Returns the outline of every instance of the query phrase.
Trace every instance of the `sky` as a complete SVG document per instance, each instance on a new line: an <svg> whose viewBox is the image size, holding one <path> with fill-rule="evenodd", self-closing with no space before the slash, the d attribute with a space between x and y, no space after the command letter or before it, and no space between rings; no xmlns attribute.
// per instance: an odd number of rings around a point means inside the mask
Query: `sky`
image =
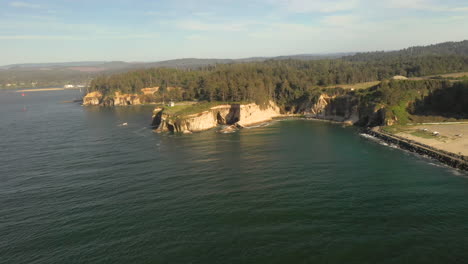
<svg viewBox="0 0 468 264"><path fill-rule="evenodd" d="M468 0L248 0L35 0L0 0L0 64L79 61L155 61L180 58L241 58L259 56L269 56L386 50L393 50L413 46L468 39Z"/></svg>

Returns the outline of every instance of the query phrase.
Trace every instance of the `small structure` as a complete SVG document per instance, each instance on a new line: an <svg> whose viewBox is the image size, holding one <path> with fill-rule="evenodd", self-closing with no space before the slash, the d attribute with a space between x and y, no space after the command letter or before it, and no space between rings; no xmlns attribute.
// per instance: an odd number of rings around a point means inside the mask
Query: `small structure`
<svg viewBox="0 0 468 264"><path fill-rule="evenodd" d="M175 105L176 104L172 101L170 101L168 105L170 107L174 107Z"/></svg>
<svg viewBox="0 0 468 264"><path fill-rule="evenodd" d="M407 80L408 78L404 76L400 75L395 75L397 76L394 76L390 79L395 80Z"/></svg>

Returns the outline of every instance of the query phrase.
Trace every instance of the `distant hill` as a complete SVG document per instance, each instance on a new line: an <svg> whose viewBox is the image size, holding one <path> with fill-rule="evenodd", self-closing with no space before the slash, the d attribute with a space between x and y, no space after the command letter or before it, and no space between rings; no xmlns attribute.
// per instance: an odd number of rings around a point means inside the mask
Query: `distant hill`
<svg viewBox="0 0 468 264"><path fill-rule="evenodd" d="M355 53L337 53L333 54L305 54L291 55L272 57L255 57L236 59L220 59L210 58L206 59L194 58L185 58L161 61L153 62L135 62L113 61L92 61L72 62L50 63L34 63L16 64L0 66L0 69L5 70L28 70L40 68L45 69L61 69L87 67L98 68L104 70L146 68L158 67L179 68L195 68L218 64L253 62L259 62L269 60L281 60L288 59L307 60L330 59L338 58Z"/></svg>
<svg viewBox="0 0 468 264"><path fill-rule="evenodd" d="M345 56L344 59L351 61L370 61L382 59L386 59L394 57L409 57L432 56L450 55L461 56L468 56L468 40L457 42L445 42L443 43L425 46L417 46L395 51L379 51L371 52L357 53L351 56Z"/></svg>
<svg viewBox="0 0 468 264"><path fill-rule="evenodd" d="M139 69L158 68L197 69L218 64L226 64L252 62L261 62L269 60L282 60L286 59L311 60L337 58L343 56L343 54L304 54L300 55L296 55L273 57L257 57L237 59L210 59L186 58L154 62L135 62L113 61L88 61L74 62L14 64L0 67L0 87L28 87L35 86L39 87L46 86L60 86L66 84L84 84L99 75L118 73Z"/></svg>
<svg viewBox="0 0 468 264"><path fill-rule="evenodd" d="M107 63L104 61L85 61L81 62L73 62L53 63L32 63L18 64L14 64L2 66L0 66L1 69L13 69L32 68L53 67L64 67L85 66L93 66L102 64Z"/></svg>
<svg viewBox="0 0 468 264"><path fill-rule="evenodd" d="M332 60L341 58L348 61L365 61L396 60L402 58L408 59L412 57L433 56L461 56L468 57L468 40L457 42L447 42L433 45L412 47L396 51L383 51L356 53L309 54L303 54L272 57L255 57L236 59L210 59L186 58L154 62L135 62L113 61L82 61L76 62L13 64L0 67L0 87L29 87L33 84L36 86L42 86L61 85L69 83L87 83L98 75L118 73L139 69L160 68L197 69L218 64L226 64L256 62L261 62L275 60L299 60L303 61L322 60L328 59Z"/></svg>

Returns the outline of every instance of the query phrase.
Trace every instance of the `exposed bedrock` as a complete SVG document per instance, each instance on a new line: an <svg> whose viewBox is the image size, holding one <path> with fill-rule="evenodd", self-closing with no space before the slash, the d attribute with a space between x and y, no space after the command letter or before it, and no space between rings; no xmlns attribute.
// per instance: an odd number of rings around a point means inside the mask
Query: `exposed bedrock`
<svg viewBox="0 0 468 264"><path fill-rule="evenodd" d="M238 127L248 126L254 124L268 121L275 117L280 116L280 110L272 101L269 104L263 107L256 104L233 104L219 105L202 112L194 114L182 116L171 115L166 113L161 107L154 110L153 120L152 124L156 131L166 131L186 133L202 131L213 128L219 125L234 125Z"/></svg>
<svg viewBox="0 0 468 264"><path fill-rule="evenodd" d="M386 119L385 108L382 106L372 104L368 105L362 103L357 96L349 94L341 95L333 95L321 94L316 100L306 101L299 104L296 110L296 112L303 114L307 117L334 121L365 126L375 126L389 123L391 121Z"/></svg>
<svg viewBox="0 0 468 264"><path fill-rule="evenodd" d="M113 96L109 97L104 97L102 93L98 92L90 92L84 96L83 101L83 105L92 105L115 106L137 105L141 104L140 96L135 94L122 94L116 91Z"/></svg>

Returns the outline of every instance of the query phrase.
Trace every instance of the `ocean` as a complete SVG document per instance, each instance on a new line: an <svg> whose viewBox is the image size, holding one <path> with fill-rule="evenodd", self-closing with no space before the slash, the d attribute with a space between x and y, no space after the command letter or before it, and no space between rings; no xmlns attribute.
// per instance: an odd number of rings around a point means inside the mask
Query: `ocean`
<svg viewBox="0 0 468 264"><path fill-rule="evenodd" d="M392 147L362 136L357 128L307 120L274 121L264 125L228 134L218 133L214 130L188 135L157 134L151 131L151 106L105 107L84 107L77 103L63 102L79 98L79 90L21 93L0 90L0 263L304 263L468 263L468 175L429 159Z"/></svg>

